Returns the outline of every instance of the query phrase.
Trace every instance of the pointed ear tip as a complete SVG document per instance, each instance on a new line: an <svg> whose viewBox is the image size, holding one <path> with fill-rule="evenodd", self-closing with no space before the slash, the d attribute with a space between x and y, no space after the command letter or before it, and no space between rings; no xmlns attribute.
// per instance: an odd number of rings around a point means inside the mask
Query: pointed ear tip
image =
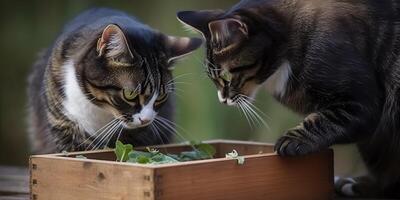
<svg viewBox="0 0 400 200"><path fill-rule="evenodd" d="M191 38L191 40L194 46L199 47L203 44L204 40L200 38Z"/></svg>
<svg viewBox="0 0 400 200"><path fill-rule="evenodd" d="M176 14L177 18L181 20L185 20L188 15L189 14L195 12L193 11L178 11Z"/></svg>
<svg viewBox="0 0 400 200"><path fill-rule="evenodd" d="M186 11L178 11L176 14L178 17L181 16L185 15L194 11L184 10Z"/></svg>
<svg viewBox="0 0 400 200"><path fill-rule="evenodd" d="M110 31L122 31L121 27L119 25L112 23L108 24L104 29L103 32Z"/></svg>
<svg viewBox="0 0 400 200"><path fill-rule="evenodd" d="M105 29L110 28L120 28L117 24L113 23L108 24L105 28Z"/></svg>

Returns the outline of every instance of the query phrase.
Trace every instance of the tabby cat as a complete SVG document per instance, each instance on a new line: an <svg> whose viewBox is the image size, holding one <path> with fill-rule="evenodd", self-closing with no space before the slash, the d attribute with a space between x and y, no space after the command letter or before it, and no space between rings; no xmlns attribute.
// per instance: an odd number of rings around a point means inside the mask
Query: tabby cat
<svg viewBox="0 0 400 200"><path fill-rule="evenodd" d="M177 15L179 20L202 34L206 40L208 75L218 88L218 96L221 102L228 105L236 105L249 104L260 87L265 84L269 92L280 102L293 110L306 116L303 122L288 131L276 142L275 149L280 156L299 156L323 150L334 144L349 143L356 143L369 172L368 176L352 179L338 179L336 183L338 192L351 196L392 197L400 198L400 23L400 5L398 1L382 0L243 0L228 10L181 11Z"/></svg>
<svg viewBox="0 0 400 200"><path fill-rule="evenodd" d="M113 144L117 138L126 143L137 145L144 145L166 143L172 138L174 128L173 123L174 100L173 96L174 86L174 80L172 76L172 68L175 61L196 49L202 44L202 40L197 38L167 36L143 24L131 16L119 11L105 8L98 8L85 11L66 25L61 34L54 43L40 58L33 67L29 80L30 131L32 140L34 153L44 153L82 150L102 147L108 144Z"/></svg>

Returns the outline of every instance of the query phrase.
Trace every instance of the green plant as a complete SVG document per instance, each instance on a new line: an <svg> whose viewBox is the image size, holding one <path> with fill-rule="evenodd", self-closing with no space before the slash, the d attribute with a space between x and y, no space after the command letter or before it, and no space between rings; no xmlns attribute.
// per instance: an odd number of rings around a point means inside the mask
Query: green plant
<svg viewBox="0 0 400 200"><path fill-rule="evenodd" d="M216 152L215 148L211 145L202 143L192 142L190 143L193 149L192 151L185 151L178 154L164 154L155 149L147 148L147 152L141 151L133 150L133 146L129 144L124 144L120 141L116 141L116 146L114 151L118 161L123 162L137 163L144 164L161 164L182 162L187 161L198 160L209 159L213 158Z"/></svg>

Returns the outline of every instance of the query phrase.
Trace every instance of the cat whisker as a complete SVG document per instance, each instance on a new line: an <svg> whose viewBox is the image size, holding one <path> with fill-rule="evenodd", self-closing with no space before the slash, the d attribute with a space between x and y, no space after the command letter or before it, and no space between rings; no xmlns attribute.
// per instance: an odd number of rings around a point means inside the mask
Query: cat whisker
<svg viewBox="0 0 400 200"><path fill-rule="evenodd" d="M101 139L102 136L107 133L107 131L113 127L114 125L118 123L117 119L116 121L114 121L110 124L107 125L105 129L103 129L100 133L95 135L95 137L91 142L89 145L88 144L85 150L87 150L93 146L93 144L96 144L99 139Z"/></svg>
<svg viewBox="0 0 400 200"><path fill-rule="evenodd" d="M249 97L247 97L247 99L241 99L244 101L246 101L247 104L253 108L259 112L257 113L259 113L264 116L268 118L269 119L271 119L271 117L269 116L256 106L251 102L249 100L247 100L251 98Z"/></svg>
<svg viewBox="0 0 400 200"><path fill-rule="evenodd" d="M245 117L247 121L251 128L252 130L252 127L249 119L247 115L242 107L241 103L240 102L236 102L238 103L236 104L238 109L240 110Z"/></svg>
<svg viewBox="0 0 400 200"><path fill-rule="evenodd" d="M177 128L175 128L166 122L159 118L155 118L155 121L154 119L153 123L158 125L163 128L167 131L174 135L178 135L177 134L178 131L175 129Z"/></svg>
<svg viewBox="0 0 400 200"><path fill-rule="evenodd" d="M118 123L123 116L118 116L120 117L115 118L99 129L88 138L79 145L80 146L87 142L88 140L92 139L93 136L94 138L91 142L87 147L88 148L92 146L102 135L107 133L107 129L108 130L112 127L117 123Z"/></svg>
<svg viewBox="0 0 400 200"><path fill-rule="evenodd" d="M170 86L174 86L180 84L189 85L193 85L190 83L184 82L180 81L182 82L176 82L170 83L166 85L167 87Z"/></svg>
<svg viewBox="0 0 400 200"><path fill-rule="evenodd" d="M120 130L116 139L116 141L118 141L122 133L123 128L123 126Z"/></svg>
<svg viewBox="0 0 400 200"><path fill-rule="evenodd" d="M172 79L167 82L167 85L170 84L175 81L179 79L180 78L182 78L189 75L193 75L193 73L187 73L183 74L176 76Z"/></svg>
<svg viewBox="0 0 400 200"><path fill-rule="evenodd" d="M182 135L177 129L178 128L183 131L184 132L186 132L185 129L184 129L175 123L167 119L160 116L159 116L155 118L155 121L159 123L159 125L163 127L165 129L170 131L170 133L174 134L180 137L183 141L187 141L188 140L184 137ZM176 126L177 128L175 128Z"/></svg>
<svg viewBox="0 0 400 200"><path fill-rule="evenodd" d="M156 123L152 123L151 122L150 127L154 135L159 138L162 144L165 144L163 139L162 138L160 134L160 129L158 128Z"/></svg>
<svg viewBox="0 0 400 200"><path fill-rule="evenodd" d="M248 100L255 101L255 99L246 95L240 94L237 95L240 97L242 97L243 100Z"/></svg>
<svg viewBox="0 0 400 200"><path fill-rule="evenodd" d="M180 98L183 99L183 95L182 97L183 93L182 95L183 91L171 90L166 91L169 93L171 93Z"/></svg>
<svg viewBox="0 0 400 200"><path fill-rule="evenodd" d="M119 119L115 118L99 129L89 137L78 145L78 147L79 147L94 137L94 139L100 135L102 134L98 134L99 132L105 130L103 129L110 128L108 127L113 125L111 124L113 124Z"/></svg>
<svg viewBox="0 0 400 200"><path fill-rule="evenodd" d="M213 76L209 74L213 74L217 73L218 74L222 69L217 68L217 67L206 58L205 61L205 63L201 62L199 58L197 56L193 57L202 65L205 70L203 71L207 78L208 77ZM210 65L211 65L211 67L207 66Z"/></svg>
<svg viewBox="0 0 400 200"><path fill-rule="evenodd" d="M158 133L163 136L167 138L169 137L166 133L165 134L157 124L156 122L155 124L159 132ZM175 135L173 132L172 134L175 136Z"/></svg>
<svg viewBox="0 0 400 200"><path fill-rule="evenodd" d="M109 143L114 136L119 130L122 131L124 127L123 124L125 122L121 121L114 131L111 132L113 133L109 135L107 140L104 141L108 141L106 143L101 145L101 146L103 149L107 147Z"/></svg>
<svg viewBox="0 0 400 200"><path fill-rule="evenodd" d="M255 125L254 119L251 116L247 108L245 107L243 102L239 100L237 101L237 105L239 105L242 111L246 118L251 129L254 129Z"/></svg>
<svg viewBox="0 0 400 200"><path fill-rule="evenodd" d="M169 92L170 91L174 92L177 91L184 92L184 90L180 88L172 87L174 88L167 88Z"/></svg>
<svg viewBox="0 0 400 200"><path fill-rule="evenodd" d="M265 126L269 131L270 129L270 127L265 121L257 112L253 107L255 107L255 106L251 104L251 103L247 101L242 99L243 105L250 111L248 112L253 114L252 115L258 123L260 123ZM259 110L258 107L257 109Z"/></svg>
<svg viewBox="0 0 400 200"><path fill-rule="evenodd" d="M122 123L124 122L121 121L115 125L103 138L98 144L98 145L94 147L95 150L101 148L99 147L103 147L104 148L103 142L104 144L107 140L108 142L108 139L112 137L116 131L120 128Z"/></svg>
<svg viewBox="0 0 400 200"><path fill-rule="evenodd" d="M255 115L249 106L244 102L242 103L243 105L243 107L247 110L250 117L253 121L255 126L257 124L260 125L260 121L259 120Z"/></svg>
<svg viewBox="0 0 400 200"><path fill-rule="evenodd" d="M104 148L108 147L109 144L111 140L118 131L119 129L117 129L109 138L107 142L103 147ZM124 128L123 123L123 122L121 122L120 126L119 124L120 129L120 131L121 133Z"/></svg>
<svg viewBox="0 0 400 200"><path fill-rule="evenodd" d="M206 64L208 64L212 66L213 67L215 68L213 69L217 69L217 67L206 58L205 57Z"/></svg>
<svg viewBox="0 0 400 200"><path fill-rule="evenodd" d="M101 138L100 136L100 140L96 142L95 143L91 149L91 150L95 150L99 147L98 146L102 144L103 140L104 140L109 137L106 136L109 136L112 132L113 134L114 129L119 125L121 121L117 121L117 123L113 123L115 124L105 132Z"/></svg>

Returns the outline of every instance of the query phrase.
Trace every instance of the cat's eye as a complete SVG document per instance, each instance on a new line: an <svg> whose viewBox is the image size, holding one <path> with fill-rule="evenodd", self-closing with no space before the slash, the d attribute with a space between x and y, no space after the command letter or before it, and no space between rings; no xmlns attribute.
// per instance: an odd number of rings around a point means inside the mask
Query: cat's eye
<svg viewBox="0 0 400 200"><path fill-rule="evenodd" d="M124 99L128 100L126 101L131 101L135 99L138 95L139 94L135 91L131 89L123 89L123 95Z"/></svg>
<svg viewBox="0 0 400 200"><path fill-rule="evenodd" d="M168 96L168 93L163 93L165 94L160 94L157 98L156 100L159 104L160 103L166 100Z"/></svg>
<svg viewBox="0 0 400 200"><path fill-rule="evenodd" d="M227 70L223 70L220 75L220 78L228 82L231 82L232 78L232 74L228 71Z"/></svg>

